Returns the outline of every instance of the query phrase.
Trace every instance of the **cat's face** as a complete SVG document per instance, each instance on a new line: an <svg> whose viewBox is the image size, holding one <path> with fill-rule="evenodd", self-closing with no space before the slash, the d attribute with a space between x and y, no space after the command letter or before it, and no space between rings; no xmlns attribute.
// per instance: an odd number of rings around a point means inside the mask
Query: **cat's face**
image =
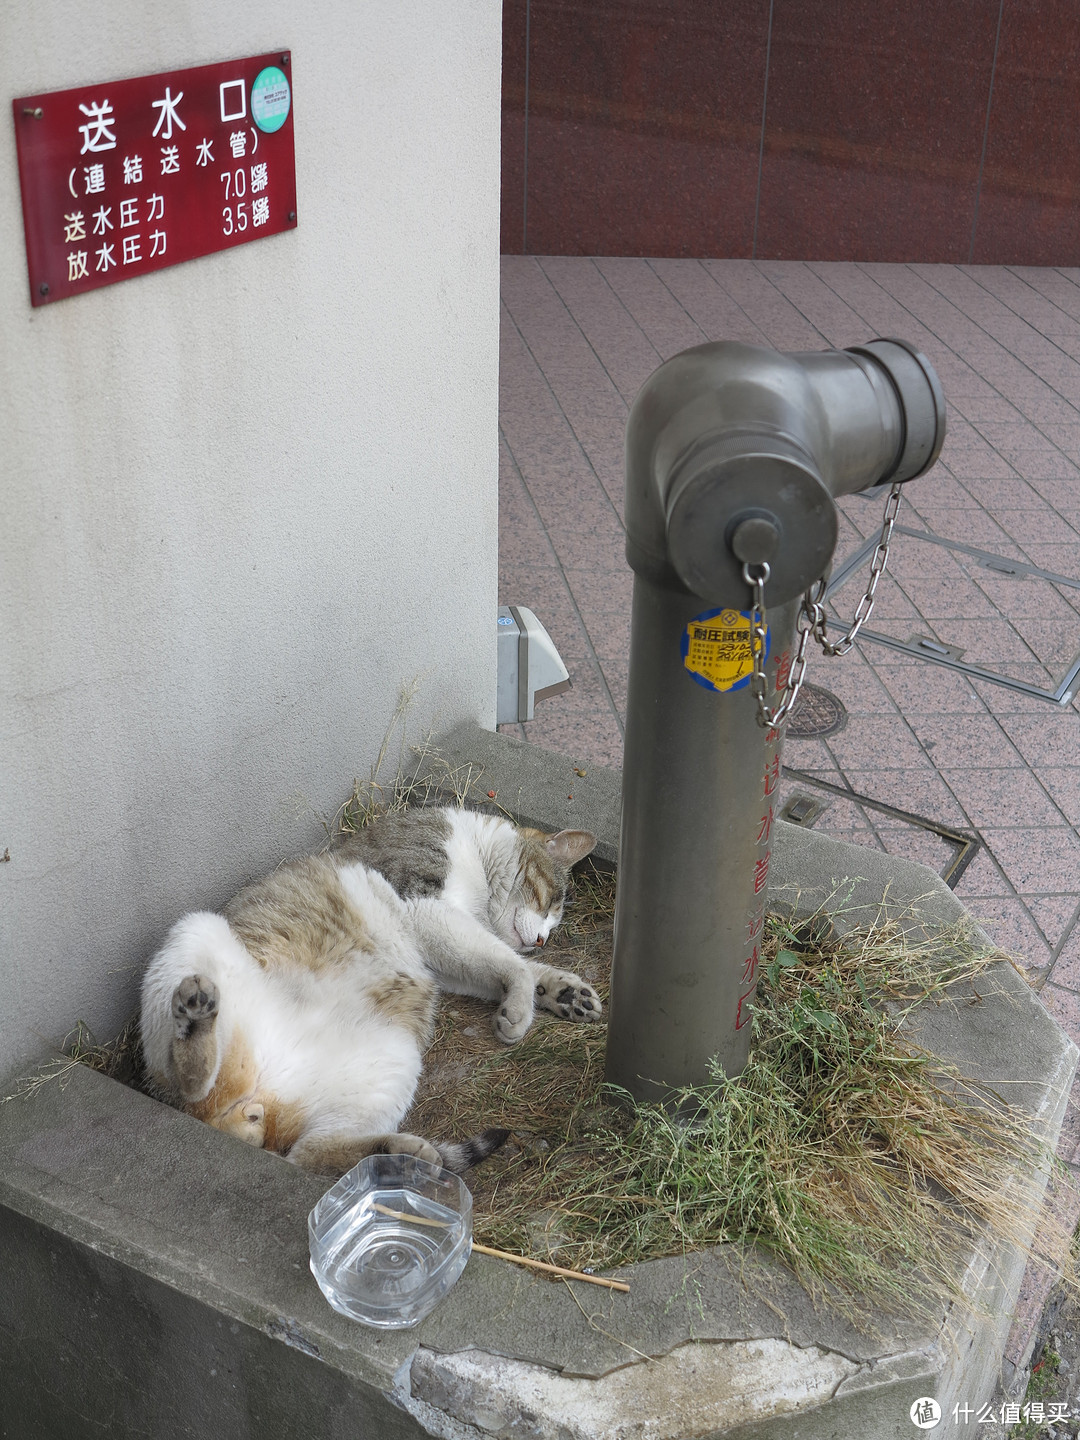
<svg viewBox="0 0 1080 1440"><path fill-rule="evenodd" d="M544 945L553 930L562 919L571 867L591 852L597 839L591 832L566 830L550 836L541 831L522 829L520 863L516 878L496 926L499 936L518 951L528 951Z"/></svg>

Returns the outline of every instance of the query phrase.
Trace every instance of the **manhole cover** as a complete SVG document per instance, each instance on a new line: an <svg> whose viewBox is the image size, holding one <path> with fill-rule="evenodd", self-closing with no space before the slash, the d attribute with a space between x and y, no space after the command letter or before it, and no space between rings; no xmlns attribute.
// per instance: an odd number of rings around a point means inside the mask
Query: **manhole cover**
<svg viewBox="0 0 1080 1440"><path fill-rule="evenodd" d="M846 710L839 698L821 687L804 683L797 702L788 722L787 732L790 737L818 737L836 732L843 728L848 718Z"/></svg>

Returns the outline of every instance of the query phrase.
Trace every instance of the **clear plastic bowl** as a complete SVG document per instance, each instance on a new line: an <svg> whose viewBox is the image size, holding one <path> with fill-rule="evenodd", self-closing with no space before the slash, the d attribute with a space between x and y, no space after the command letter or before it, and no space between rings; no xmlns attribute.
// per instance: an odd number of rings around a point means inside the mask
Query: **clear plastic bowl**
<svg viewBox="0 0 1080 1440"><path fill-rule="evenodd" d="M472 1196L458 1175L409 1155L371 1155L347 1172L318 1202L309 1215L310 1268L329 1303L341 1313L369 1325L386 1328L409 1328L419 1323L455 1283L467 1263L471 1248Z"/></svg>

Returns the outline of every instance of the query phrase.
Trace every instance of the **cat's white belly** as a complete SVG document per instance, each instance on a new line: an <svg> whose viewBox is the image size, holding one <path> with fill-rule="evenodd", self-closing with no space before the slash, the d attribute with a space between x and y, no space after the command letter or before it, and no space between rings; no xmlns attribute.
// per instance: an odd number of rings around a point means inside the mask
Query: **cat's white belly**
<svg viewBox="0 0 1080 1440"><path fill-rule="evenodd" d="M327 1133L345 1123L354 1124L359 1120L372 1129L395 1128L411 1103L423 1062L416 1038L403 1027L364 1013L367 1007L356 986L323 977L304 987L307 993L298 1005L294 986L278 986L270 976L252 1023L258 1088L286 1104L301 1102L310 1115L318 1117L317 1129Z"/></svg>

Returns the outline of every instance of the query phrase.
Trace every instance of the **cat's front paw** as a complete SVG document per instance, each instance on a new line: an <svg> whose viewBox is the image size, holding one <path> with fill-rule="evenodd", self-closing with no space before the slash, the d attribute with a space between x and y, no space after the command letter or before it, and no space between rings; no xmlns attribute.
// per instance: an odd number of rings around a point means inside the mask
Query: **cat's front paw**
<svg viewBox="0 0 1080 1440"><path fill-rule="evenodd" d="M520 1041L529 1028L533 1018L532 994L527 990L519 992L510 991L505 997L494 1017L493 1026L497 1038L506 1044L514 1044Z"/></svg>
<svg viewBox="0 0 1080 1440"><path fill-rule="evenodd" d="M578 976L545 967L535 986L535 1005L566 1020L578 1023L596 1021L602 1017L602 1004L595 990Z"/></svg>
<svg viewBox="0 0 1080 1440"><path fill-rule="evenodd" d="M177 1025L177 1033L180 1038L186 1038L200 1023L213 1021L216 1017L219 1000L217 988L213 981L201 975L190 975L181 980L172 997L172 1013Z"/></svg>

